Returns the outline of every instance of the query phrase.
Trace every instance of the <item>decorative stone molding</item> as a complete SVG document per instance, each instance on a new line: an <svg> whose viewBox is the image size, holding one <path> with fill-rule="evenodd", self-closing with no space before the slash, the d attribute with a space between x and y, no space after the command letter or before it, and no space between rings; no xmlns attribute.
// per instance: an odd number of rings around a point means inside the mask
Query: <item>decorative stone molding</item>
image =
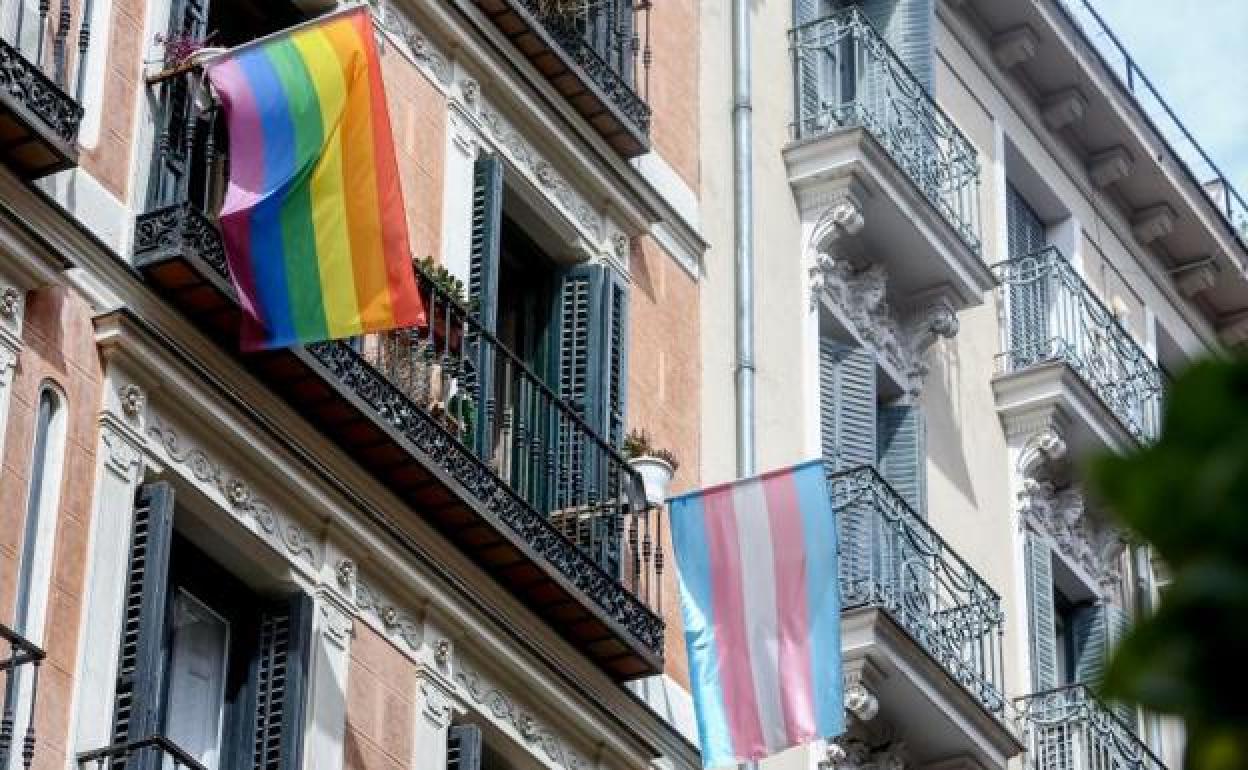
<svg viewBox="0 0 1248 770"><path fill-rule="evenodd" d="M4 344L2 339L0 339L0 386L7 384L7 374L9 370L16 367L18 360L18 350L12 348Z"/></svg>
<svg viewBox="0 0 1248 770"><path fill-rule="evenodd" d="M452 694L447 687L426 672L422 672L419 679L418 688L423 704L422 713L432 726L439 729L445 728L450 725L454 711Z"/></svg>
<svg viewBox="0 0 1248 770"><path fill-rule="evenodd" d="M322 590L319 594L320 600L319 604L323 622L322 629L326 640L335 647L341 650L345 650L354 632L354 623L348 611L339 605L337 598L329 591Z"/></svg>
<svg viewBox="0 0 1248 770"><path fill-rule="evenodd" d="M232 513L239 519L252 520L264 538L296 559L301 559L315 569L319 563L318 546L315 539L288 515L275 509L269 502L255 495L253 486L212 458L203 449L186 445L174 428L154 414L149 414L147 435L155 439L174 463L185 468L193 479L223 498Z"/></svg>
<svg viewBox="0 0 1248 770"><path fill-rule="evenodd" d="M423 642L423 622L403 611L385 597L374 586L357 576L355 580L355 601L361 611L370 612L379 620L384 633L388 638L401 640L407 648L414 652L419 650Z"/></svg>
<svg viewBox="0 0 1248 770"><path fill-rule="evenodd" d="M1042 116L1047 126L1055 132L1079 122L1084 117L1088 104L1088 100L1079 89L1073 87L1061 91L1045 99L1042 109Z"/></svg>
<svg viewBox="0 0 1248 770"><path fill-rule="evenodd" d="M21 311L22 299L22 294L17 288L9 286L0 290L0 317L12 321L16 319Z"/></svg>
<svg viewBox="0 0 1248 770"><path fill-rule="evenodd" d="M1219 270L1215 259L1210 257L1190 262L1168 270L1183 296L1190 300L1194 299L1200 294L1213 288L1217 283Z"/></svg>
<svg viewBox="0 0 1248 770"><path fill-rule="evenodd" d="M354 562L348 558L342 558L337 564L335 570L335 574L338 585L345 591L351 593L357 577L357 568Z"/></svg>
<svg viewBox="0 0 1248 770"><path fill-rule="evenodd" d="M131 383L122 387L119 392L119 400L122 410L128 417L137 418L143 413L146 403L146 397L142 389L137 385Z"/></svg>
<svg viewBox="0 0 1248 770"><path fill-rule="evenodd" d="M843 670L842 676L845 710L859 721L863 723L871 721L878 715L879 703L872 690L872 684L879 676L874 667L865 660L847 664Z"/></svg>
<svg viewBox="0 0 1248 770"><path fill-rule="evenodd" d="M452 642L448 639L443 638L438 640L434 646L434 659L437 664L441 666L447 666L450 662L453 650Z"/></svg>
<svg viewBox="0 0 1248 770"><path fill-rule="evenodd" d="M1020 453L1018 464L1019 475L1026 480L1050 480L1063 478L1066 474L1066 464L1068 448L1061 430L1055 425L1045 424L1028 439Z"/></svg>
<svg viewBox="0 0 1248 770"><path fill-rule="evenodd" d="M568 770L590 770L596 764L582 758L567 747L567 741L552 729L544 725L534 716L523 709L512 696L486 682L480 674L461 664L455 674L455 684L463 689L471 702L483 707L487 713L521 738L530 749L538 750L551 762Z"/></svg>
<svg viewBox="0 0 1248 770"><path fill-rule="evenodd" d="M928 369L923 357L928 348L939 338L951 338L956 335L959 325L954 305L946 296L939 294L920 300L906 324L901 323L886 298L888 278L886 269L878 263L858 270L851 261L820 252L816 257L816 263L811 272L814 302L823 297L839 310L861 338L885 361L908 380L908 390L913 396L919 392Z"/></svg>
<svg viewBox="0 0 1248 770"><path fill-rule="evenodd" d="M811 238L811 242L817 254L828 254L832 252L835 242L843 237L852 236L860 232L865 225L865 219L861 204L856 196L848 191L842 190L836 192L824 211L816 222Z"/></svg>
<svg viewBox="0 0 1248 770"><path fill-rule="evenodd" d="M991 42L994 59L1003 70L1010 70L1033 59L1039 47L1038 38L1029 25L1023 24L1000 33L994 36Z"/></svg>
<svg viewBox="0 0 1248 770"><path fill-rule="evenodd" d="M1121 600L1122 576L1119 559L1126 546L1126 542L1120 531L1107 522L1098 520L1087 510L1083 494L1074 486L1058 488L1051 482L1025 479L1019 498L1020 522L1026 529L1051 539L1061 554L1095 582L1101 598L1117 602Z"/></svg>
<svg viewBox="0 0 1248 770"><path fill-rule="evenodd" d="M909 766L905 744L900 741L888 741L878 744L873 744L861 737L846 735L828 743L826 761L818 763L822 770L905 770Z"/></svg>
<svg viewBox="0 0 1248 770"><path fill-rule="evenodd" d="M1133 234L1143 244L1148 244L1154 241L1167 236L1172 232L1177 216L1171 206L1166 203L1160 203L1136 211L1131 220Z"/></svg>
<svg viewBox="0 0 1248 770"><path fill-rule="evenodd" d="M143 455L141 451L124 431L115 426L111 420L101 420L100 427L100 439L104 450L106 467L122 478L129 480L133 478L137 468L141 466Z"/></svg>
<svg viewBox="0 0 1248 770"><path fill-rule="evenodd" d="M1094 154L1088 164L1089 175L1093 182L1098 188L1103 189L1114 183L1127 177L1131 171L1133 162L1130 154L1123 146L1118 145Z"/></svg>
<svg viewBox="0 0 1248 770"><path fill-rule="evenodd" d="M436 82L446 87L450 85L452 78L452 66L448 57L431 42L429 38L420 31L404 13L383 0L372 0L375 22L397 46L402 52Z"/></svg>

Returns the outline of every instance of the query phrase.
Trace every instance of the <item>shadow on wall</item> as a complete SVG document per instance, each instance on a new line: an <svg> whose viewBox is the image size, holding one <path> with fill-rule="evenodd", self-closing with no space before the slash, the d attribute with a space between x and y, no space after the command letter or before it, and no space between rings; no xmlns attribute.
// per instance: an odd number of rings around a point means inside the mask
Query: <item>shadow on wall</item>
<svg viewBox="0 0 1248 770"><path fill-rule="evenodd" d="M958 419L959 403L955 397L961 390L962 370L957 341L942 340L926 354L931 368L925 380L922 398L927 425L928 455L941 473L963 496L974 508L978 505L964 449L966 445Z"/></svg>

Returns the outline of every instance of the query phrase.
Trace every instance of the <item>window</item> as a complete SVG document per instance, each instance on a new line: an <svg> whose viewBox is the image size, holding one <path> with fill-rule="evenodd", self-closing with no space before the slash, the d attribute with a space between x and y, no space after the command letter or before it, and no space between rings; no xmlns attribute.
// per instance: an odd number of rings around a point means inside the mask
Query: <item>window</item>
<svg viewBox="0 0 1248 770"><path fill-rule="evenodd" d="M134 515L113 722L113 743L123 745L161 734L210 770L295 770L300 767L305 683L309 654L312 611L310 598L300 593L274 600L259 595L174 529L174 491L166 482L141 487ZM158 761L142 752L130 758L126 766L135 770L157 770Z"/></svg>
<svg viewBox="0 0 1248 770"><path fill-rule="evenodd" d="M825 336L819 342L820 406L820 427L822 455L832 470L843 471L862 466L874 466L895 491L920 515L925 515L925 448L922 412L918 406L885 393L879 378L876 354L867 348Z"/></svg>
<svg viewBox="0 0 1248 770"><path fill-rule="evenodd" d="M191 111L199 108L194 102L192 87L199 75L192 74L164 81L159 87L155 134L161 140L155 143L148 190L148 210L188 201L215 217L224 195L227 147L224 121L216 119L216 110L192 117ZM185 38L201 40L212 46L231 47L291 26L305 20L308 16L287 0L176 0L171 4L167 36L172 39Z"/></svg>
<svg viewBox="0 0 1248 770"><path fill-rule="evenodd" d="M65 432L65 411L63 397L51 384L45 383L39 392L33 449L31 461L14 611L14 630L37 646L44 646L47 605L55 541L62 476ZM21 667L5 679L4 708L6 713L16 715L16 724L28 724L34 691L33 673L29 667Z"/></svg>

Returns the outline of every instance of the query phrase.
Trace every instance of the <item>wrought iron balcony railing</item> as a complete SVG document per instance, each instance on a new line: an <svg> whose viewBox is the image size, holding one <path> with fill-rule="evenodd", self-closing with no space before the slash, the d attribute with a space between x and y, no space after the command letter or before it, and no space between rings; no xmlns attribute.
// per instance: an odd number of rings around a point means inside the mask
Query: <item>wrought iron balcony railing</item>
<svg viewBox="0 0 1248 770"><path fill-rule="evenodd" d="M593 126L621 153L630 157L646 152L652 112L645 99L652 57L649 17L652 0L473 0Z"/></svg>
<svg viewBox="0 0 1248 770"><path fill-rule="evenodd" d="M1083 685L1075 685L1018 698L1015 702L1018 723L1026 748L1026 770L1168 770L1165 766L1127 725L1119 719Z"/></svg>
<svg viewBox="0 0 1248 770"><path fill-rule="evenodd" d="M40 667L46 656L44 651L5 625L0 624L0 638L8 647L8 655L0 658L0 670L3 674L4 686L4 701L3 710L0 714L0 767L11 768L15 766L11 761L16 742L20 737L21 765L25 770L29 770L34 759L36 740L36 706ZM26 722L24 728L17 723L20 719Z"/></svg>
<svg viewBox="0 0 1248 770"><path fill-rule="evenodd" d="M640 478L618 451L584 420L576 407L559 396L521 360L478 322L475 315L444 291L429 274L417 267L418 285L431 321L423 328L407 329L358 339L353 346L359 357L415 404L434 416L449 433L490 467L535 510L548 513L553 524L606 571L640 594L657 589L663 557L656 512L646 510ZM316 353L339 357L343 351Z"/></svg>
<svg viewBox="0 0 1248 770"><path fill-rule="evenodd" d="M1004 710L1002 649L1004 616L999 595L911 508L872 467L866 466L829 476L830 490L838 527L839 578L843 610L874 607L884 611L991 713L1001 716Z"/></svg>
<svg viewBox="0 0 1248 770"><path fill-rule="evenodd" d="M81 753L76 758L78 770L103 770L114 768L124 768L128 770L208 770L205 766L164 735L154 735L140 740L119 744Z"/></svg>
<svg viewBox="0 0 1248 770"><path fill-rule="evenodd" d="M1056 5L1070 18L1118 81L1119 87L1132 96L1138 106L1152 123L1190 177L1204 192L1222 216L1226 224L1248 249L1248 203L1179 118L1089 0L1061 0Z"/></svg>
<svg viewBox="0 0 1248 770"><path fill-rule="evenodd" d="M358 338L317 343L298 350L297 357L378 427L424 457L476 504L483 506L565 581L609 617L657 660L662 657L664 625L660 615L664 559L659 512L646 507L640 478L615 447L586 420L577 406L562 398L430 276L414 264L429 320L424 326ZM196 262L225 289L231 313L238 313L220 231L215 222L229 157L217 111L187 112L194 100L177 80L162 83L166 101L151 188L152 209L136 220L135 259L139 266L159 265L171 259ZM464 517L451 517L452 537L463 536L465 548L482 548L479 525ZM382 466L369 468L385 480L420 473L396 470L402 463L418 461L387 455ZM358 431L346 431L337 438L346 445ZM434 509L448 509L453 503L442 499ZM320 426L333 435L339 423ZM608 645L598 644L607 659L612 653ZM537 591L530 585L516 585L517 591ZM317 396L312 411L326 399Z"/></svg>
<svg viewBox="0 0 1248 770"><path fill-rule="evenodd" d="M1045 362L1062 362L1070 367L1135 439L1145 443L1156 439L1160 430L1164 378L1161 371L1057 249L1052 246L1033 254L1001 263L994 267L1005 296L1007 315L1005 352L998 357L998 371L1002 374L1015 373Z"/></svg>
<svg viewBox="0 0 1248 770"><path fill-rule="evenodd" d="M862 128L868 131L973 252L981 252L979 205L979 168L976 150L858 8L848 8L790 31L796 91L795 138L805 139L841 129Z"/></svg>
<svg viewBox="0 0 1248 770"><path fill-rule="evenodd" d="M72 165L83 110L80 106L88 72L84 65L91 39L90 23L93 0L61 0L55 13L50 0L15 0L0 16L0 86L7 125L3 125L4 155L26 173L36 177ZM56 147L44 147L40 135L50 136Z"/></svg>

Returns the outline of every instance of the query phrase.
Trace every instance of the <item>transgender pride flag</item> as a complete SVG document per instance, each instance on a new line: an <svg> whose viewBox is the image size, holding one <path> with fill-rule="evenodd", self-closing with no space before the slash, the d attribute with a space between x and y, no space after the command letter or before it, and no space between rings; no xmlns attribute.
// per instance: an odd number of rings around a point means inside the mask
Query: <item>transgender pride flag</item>
<svg viewBox="0 0 1248 770"><path fill-rule="evenodd" d="M719 767L762 758L811 740L839 736L844 729L835 520L827 488L823 461L812 461L796 467L678 497L670 500L672 533L678 571L689 664L704 767Z"/></svg>

